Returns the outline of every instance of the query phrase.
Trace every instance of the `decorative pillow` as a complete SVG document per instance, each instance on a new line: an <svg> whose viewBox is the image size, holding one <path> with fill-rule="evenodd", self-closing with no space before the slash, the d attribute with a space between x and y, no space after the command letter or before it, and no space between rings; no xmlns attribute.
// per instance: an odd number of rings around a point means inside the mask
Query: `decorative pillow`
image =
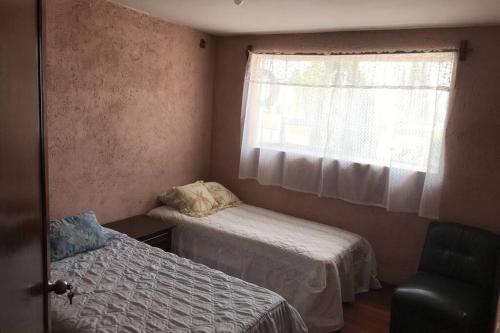
<svg viewBox="0 0 500 333"><path fill-rule="evenodd" d="M49 227L50 233L51 260L56 261L83 252L100 248L106 245L106 238L98 222L94 212L90 211L86 211L78 215L50 221Z"/></svg>
<svg viewBox="0 0 500 333"><path fill-rule="evenodd" d="M239 206L241 202L238 197L225 187L219 183L215 182L207 182L203 183L210 193L218 203L218 208L221 209Z"/></svg>
<svg viewBox="0 0 500 333"><path fill-rule="evenodd" d="M175 195L173 201L181 213L192 216L199 217L210 215L216 211L218 206L217 202L204 185L202 181L199 181L194 183L178 187L173 188Z"/></svg>
<svg viewBox="0 0 500 333"><path fill-rule="evenodd" d="M158 195L158 201L163 204L171 207L178 208L179 208L180 203L176 196L176 192L175 188L173 188L168 191Z"/></svg>

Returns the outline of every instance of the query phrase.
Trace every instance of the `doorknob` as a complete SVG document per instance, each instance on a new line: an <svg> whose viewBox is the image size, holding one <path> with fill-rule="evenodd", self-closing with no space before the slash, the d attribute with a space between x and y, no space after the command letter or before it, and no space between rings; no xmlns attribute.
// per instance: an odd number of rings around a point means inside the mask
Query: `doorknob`
<svg viewBox="0 0 500 333"><path fill-rule="evenodd" d="M73 287L71 284L64 280L56 280L58 281L48 283L48 291L56 293L57 295L61 295L67 293L65 292L69 291L67 295L68 298L70 302L70 304L72 304L72 300L74 296L73 290L72 292Z"/></svg>
<svg viewBox="0 0 500 333"><path fill-rule="evenodd" d="M67 281L63 280L56 280L58 281L48 283L48 291L50 292L54 292L59 295L65 294L67 291L68 290L72 289L72 286Z"/></svg>

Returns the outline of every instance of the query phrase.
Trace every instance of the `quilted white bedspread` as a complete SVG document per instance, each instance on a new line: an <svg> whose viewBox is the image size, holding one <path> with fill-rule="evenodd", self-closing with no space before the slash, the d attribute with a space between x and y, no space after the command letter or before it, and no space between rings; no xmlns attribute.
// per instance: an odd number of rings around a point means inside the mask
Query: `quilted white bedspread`
<svg viewBox="0 0 500 333"><path fill-rule="evenodd" d="M186 216L167 206L161 206L150 211L148 215L179 222L174 232L173 247L177 254L274 291L286 298L290 304L298 310L311 332L329 332L340 329L343 325L342 302L352 302L356 293L380 287L376 274L376 260L370 244L360 236L337 228L297 218L256 207L244 204L238 207L229 208L207 217L199 218Z"/></svg>
<svg viewBox="0 0 500 333"><path fill-rule="evenodd" d="M194 262L146 245L117 232L104 228L108 237L108 245L103 248L74 256L51 264L51 280L66 279L75 286L75 297L71 306L65 296L51 295L51 320L54 333L79 332L105 333L136 332L204 332L299 333L308 332L299 314L280 296L270 291Z"/></svg>

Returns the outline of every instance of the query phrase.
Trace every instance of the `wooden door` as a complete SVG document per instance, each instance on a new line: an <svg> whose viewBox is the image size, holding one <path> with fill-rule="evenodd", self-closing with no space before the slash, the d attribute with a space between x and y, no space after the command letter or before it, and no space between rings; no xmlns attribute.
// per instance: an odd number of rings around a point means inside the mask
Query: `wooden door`
<svg viewBox="0 0 500 333"><path fill-rule="evenodd" d="M0 333L15 333L48 332L47 283L47 261L45 185L42 130L40 49L41 4L36 0L0 0L0 7Z"/></svg>

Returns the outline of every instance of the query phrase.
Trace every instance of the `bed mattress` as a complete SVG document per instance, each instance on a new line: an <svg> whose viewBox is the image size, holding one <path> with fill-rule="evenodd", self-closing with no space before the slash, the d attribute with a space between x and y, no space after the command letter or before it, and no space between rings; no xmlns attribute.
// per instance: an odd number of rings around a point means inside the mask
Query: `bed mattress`
<svg viewBox="0 0 500 333"><path fill-rule="evenodd" d="M343 328L342 302L353 302L356 293L367 291L371 288L379 288L380 284L376 278L376 260L370 244L360 236L344 230L278 213L253 206L242 204L241 206L227 209L206 217L198 218L186 216L167 206L161 206L150 211L148 215L179 223L174 230L173 245L174 252L182 256L274 291L284 297L292 306L298 310L311 332L329 332Z"/></svg>
<svg viewBox="0 0 500 333"><path fill-rule="evenodd" d="M78 332L102 333L107 332L247 332L286 332L297 333L308 332L298 312L280 296L273 292L186 259L139 242L123 234L104 228L108 239L108 245L100 249L76 255L51 264L51 280L64 279L72 283L75 288L75 295L72 306L65 296L51 295L51 311L52 333Z"/></svg>

